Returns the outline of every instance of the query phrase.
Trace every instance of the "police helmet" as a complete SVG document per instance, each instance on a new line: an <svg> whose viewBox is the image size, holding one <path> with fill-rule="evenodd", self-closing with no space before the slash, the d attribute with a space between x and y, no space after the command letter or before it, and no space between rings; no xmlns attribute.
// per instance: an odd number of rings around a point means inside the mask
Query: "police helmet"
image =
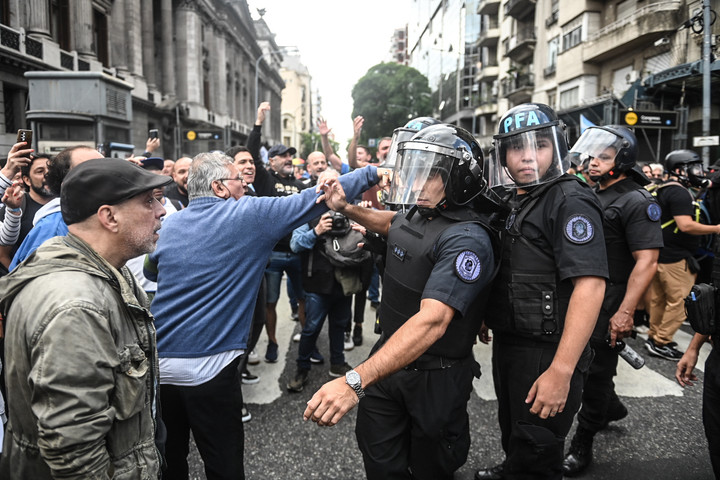
<svg viewBox="0 0 720 480"><path fill-rule="evenodd" d="M569 167L568 150L564 124L549 106L538 103L525 103L512 108L501 117L498 127L498 133L492 137L496 153L490 166L489 177L490 187L526 187L551 181L561 176Z"/></svg>
<svg viewBox="0 0 720 480"><path fill-rule="evenodd" d="M701 163L702 161L698 154L694 151L681 149L682 150L675 150L669 153L665 158L665 169L671 172L678 168L682 168L690 164L697 163Z"/></svg>
<svg viewBox="0 0 720 480"><path fill-rule="evenodd" d="M608 126L595 126L587 128L569 151L570 160L576 165L593 158L602 158L613 159L614 165L610 171L603 175L596 178L590 177L594 181L601 181L608 178L618 178L622 173L629 172L636 164L638 148L636 137L627 127L612 125Z"/></svg>
<svg viewBox="0 0 720 480"><path fill-rule="evenodd" d="M448 124L430 125L419 131L408 141L400 143L388 203L408 205L416 203L425 184L432 179L438 178L443 182L446 203L453 206L466 205L486 190L487 184L483 176L483 154L481 148L469 132L460 127Z"/></svg>
<svg viewBox="0 0 720 480"><path fill-rule="evenodd" d="M681 183L687 186L706 188L710 185L709 179L706 177L703 169L702 160L698 154L691 150L676 150L669 153L665 159L666 170L672 175L677 176ZM676 172L679 168L680 172Z"/></svg>
<svg viewBox="0 0 720 480"><path fill-rule="evenodd" d="M429 126L442 123L433 117L424 117L418 117L408 121L405 125L394 130L392 136L391 145L385 160L384 167L391 168L395 167L398 148L400 143L410 140L417 132Z"/></svg>

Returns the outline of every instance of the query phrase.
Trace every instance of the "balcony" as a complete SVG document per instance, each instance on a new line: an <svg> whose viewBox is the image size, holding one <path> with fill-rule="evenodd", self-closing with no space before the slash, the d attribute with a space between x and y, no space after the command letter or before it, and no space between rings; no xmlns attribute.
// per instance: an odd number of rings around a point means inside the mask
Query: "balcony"
<svg viewBox="0 0 720 480"><path fill-rule="evenodd" d="M477 9L477 13L481 15L495 15L499 12L500 0L480 0Z"/></svg>
<svg viewBox="0 0 720 480"><path fill-rule="evenodd" d="M510 58L516 62L521 62L533 54L536 43L536 38L534 28L530 27L521 30L514 36L506 40L505 47L505 56Z"/></svg>
<svg viewBox="0 0 720 480"><path fill-rule="evenodd" d="M497 25L496 26L484 29L479 33L478 38L478 47L489 47L497 44L499 39L500 34L500 30Z"/></svg>
<svg viewBox="0 0 720 480"><path fill-rule="evenodd" d="M499 68L497 64L493 65L484 65L478 68L477 75L476 73L475 80L477 83L484 82L489 82L494 80L498 78L499 72Z"/></svg>
<svg viewBox="0 0 720 480"><path fill-rule="evenodd" d="M527 74L518 74L517 76L507 77L501 80L501 96L507 98L512 102L516 104L530 101L534 86L534 75L531 73Z"/></svg>
<svg viewBox="0 0 720 480"><path fill-rule="evenodd" d="M676 30L678 25L681 21L681 1L664 1L666 2L655 3L639 9L627 17L608 25L589 36L583 47L583 61L590 62L600 62L642 45L650 44L665 35Z"/></svg>
<svg viewBox="0 0 720 480"><path fill-rule="evenodd" d="M533 15L535 10L536 0L508 0L504 5L504 12L505 16L510 16L520 20L527 18L528 16Z"/></svg>

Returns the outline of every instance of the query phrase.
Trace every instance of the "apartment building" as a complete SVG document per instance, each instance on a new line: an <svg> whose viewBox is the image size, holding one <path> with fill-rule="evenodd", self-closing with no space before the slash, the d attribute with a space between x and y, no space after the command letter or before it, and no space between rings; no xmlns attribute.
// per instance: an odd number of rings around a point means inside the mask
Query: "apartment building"
<svg viewBox="0 0 720 480"><path fill-rule="evenodd" d="M662 125L633 124L641 146L641 161L658 161L675 148L692 148L692 138L701 134L702 106L701 70L702 36L697 14L702 5L701 1L612 0L608 1L564 0L480 0L476 12L481 18L480 34L476 41L480 50L476 80L479 98L475 111L478 140L489 149L499 116L510 107L528 100L547 103L556 109L567 125L571 143L579 136L582 123L599 124L626 123L624 115L630 108L662 118ZM715 98L711 114L716 133L720 116L719 101ZM720 64L717 60L710 66L715 75L713 90L718 91ZM720 21L711 26L714 39L720 34ZM715 11L719 10L720 2L714 0L710 3ZM710 158L719 158L716 147Z"/></svg>
<svg viewBox="0 0 720 480"><path fill-rule="evenodd" d="M285 83L285 87L282 91L282 143L287 146L293 146L300 151L301 133L310 133L313 129L313 113L311 87L311 77L306 66L301 61L300 55L285 55L280 73Z"/></svg>
<svg viewBox="0 0 720 480"><path fill-rule="evenodd" d="M16 129L33 127L37 140L50 151L66 142L134 144L136 153L143 150L149 129L159 128L162 146L159 154L171 158L243 143L256 118L256 99L279 105L284 82L279 73L284 51L275 44L274 36L262 19L253 20L245 0L222 1L217 0L0 0L0 148L7 150L14 142ZM263 131L272 144L281 140L281 118L275 115ZM103 91L105 96L90 109L82 100L87 88Z"/></svg>

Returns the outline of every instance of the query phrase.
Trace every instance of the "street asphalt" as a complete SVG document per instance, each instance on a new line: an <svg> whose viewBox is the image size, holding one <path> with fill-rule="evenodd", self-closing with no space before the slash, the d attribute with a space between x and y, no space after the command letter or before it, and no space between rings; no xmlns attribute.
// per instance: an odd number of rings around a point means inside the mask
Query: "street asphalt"
<svg viewBox="0 0 720 480"><path fill-rule="evenodd" d="M649 356L643 346L643 339L639 337L628 343L646 358L646 366L637 372L621 364L616 382L618 394L629 410L628 417L611 425L595 437L594 462L580 478L592 480L702 480L714 478L710 464L702 423L702 372L698 372L701 381L694 388L682 389L674 382L675 362ZM278 337L280 345L280 361L274 364L263 362L249 369L261 377L259 384L243 386L244 397L253 420L245 424L245 470L247 479L328 479L347 480L365 478L361 455L357 447L354 431L356 411L352 411L334 427L319 427L310 421L304 423L302 416L305 404L323 383L330 380L327 363L313 366L308 384L302 393L288 393L285 387L294 374L297 343L292 343L292 335L299 331L299 324L291 320L287 297L283 296L278 303ZM471 428L472 444L467 463L456 472L455 480L472 480L477 469L499 463L503 458L497 421L497 403L492 392L489 347L479 344L474 351L483 371L483 379L476 382L475 393L468 406ZM371 331L375 313L367 302L365 316L364 344L346 353L347 362L355 366L366 358L376 335ZM193 444L190 455L191 479L205 479L202 461ZM692 332L685 325L675 338L682 347L686 346ZM329 354L326 327L318 340L319 349L327 358ZM267 343L264 332L256 351L263 359Z"/></svg>

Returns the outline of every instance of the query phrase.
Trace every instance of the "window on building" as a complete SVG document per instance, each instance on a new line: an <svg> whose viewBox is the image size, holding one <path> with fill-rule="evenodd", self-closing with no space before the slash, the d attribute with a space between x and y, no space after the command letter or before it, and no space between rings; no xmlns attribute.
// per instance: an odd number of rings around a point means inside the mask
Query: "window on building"
<svg viewBox="0 0 720 480"><path fill-rule="evenodd" d="M560 93L560 102L559 109L565 109L570 108L579 105L579 87L575 87L564 91Z"/></svg>
<svg viewBox="0 0 720 480"><path fill-rule="evenodd" d="M109 67L108 36L108 26L106 14L98 10L93 10L93 45L97 59L106 67Z"/></svg>
<svg viewBox="0 0 720 480"><path fill-rule="evenodd" d="M9 0L0 0L0 23L7 25L9 24Z"/></svg>
<svg viewBox="0 0 720 480"><path fill-rule="evenodd" d="M548 42L548 62L547 66L553 70L555 69L557 62L557 58L559 46L559 37L556 36Z"/></svg>
<svg viewBox="0 0 720 480"><path fill-rule="evenodd" d="M563 34L562 44L563 52L573 47L578 45L581 41L582 31L582 25L580 25L568 32Z"/></svg>
<svg viewBox="0 0 720 480"><path fill-rule="evenodd" d="M71 49L70 40L70 23L69 0L51 0L50 7L50 22L51 36L59 45L61 49L68 51Z"/></svg>
<svg viewBox="0 0 720 480"><path fill-rule="evenodd" d="M633 14L636 8L636 0L624 0L616 4L615 15L616 21L620 20L624 18L628 17Z"/></svg>
<svg viewBox="0 0 720 480"><path fill-rule="evenodd" d="M548 105L553 109L557 108L556 103L557 99L557 95L555 91L550 91L552 92L548 92Z"/></svg>

